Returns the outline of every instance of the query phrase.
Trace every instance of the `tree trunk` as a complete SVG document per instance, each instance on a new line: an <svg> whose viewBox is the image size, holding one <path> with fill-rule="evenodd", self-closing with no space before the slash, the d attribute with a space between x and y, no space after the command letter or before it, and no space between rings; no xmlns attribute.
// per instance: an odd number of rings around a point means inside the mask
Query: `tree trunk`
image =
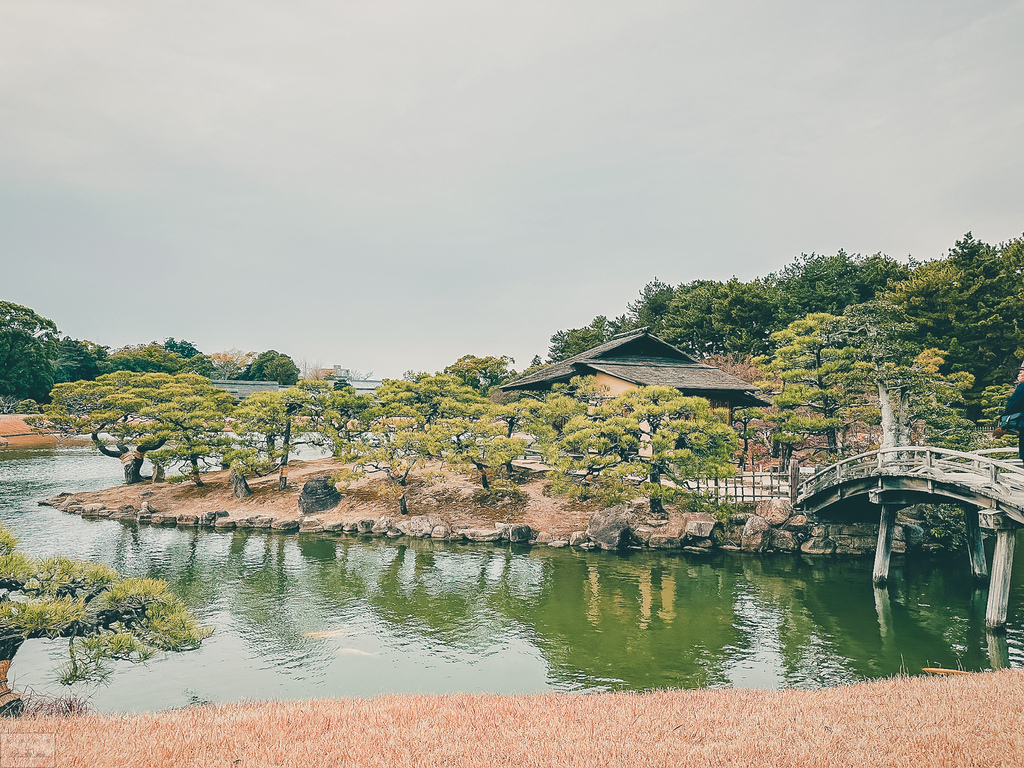
<svg viewBox="0 0 1024 768"><path fill-rule="evenodd" d="M881 448L893 448L909 445L910 429L909 420L909 393L903 387L892 389L883 381L879 380L877 386L881 415L882 437Z"/></svg>
<svg viewBox="0 0 1024 768"><path fill-rule="evenodd" d="M649 498L649 508L652 516L658 518L665 517L665 510L660 498L652 494ZM649 478L652 485L661 486L661 472L652 468Z"/></svg>
<svg viewBox="0 0 1024 768"><path fill-rule="evenodd" d="M92 438L93 444L102 454L119 459L122 464L126 484L130 485L140 483L153 478L141 476L141 470L145 457L145 453L152 450L157 450L165 444L166 439L160 439L153 443L142 443L133 451L125 445L118 443L116 450L107 447L100 440L97 432L92 432Z"/></svg>
<svg viewBox="0 0 1024 768"><path fill-rule="evenodd" d="M21 715L24 709L24 705L20 695L8 687L7 675L12 659L26 639L20 635L8 635L0 638L0 717L17 717Z"/></svg>
<svg viewBox="0 0 1024 768"><path fill-rule="evenodd" d="M204 484L201 479L201 475L198 464L198 460L194 457L189 460L192 468L192 477L193 481L197 487L203 487Z"/></svg>
<svg viewBox="0 0 1024 768"><path fill-rule="evenodd" d="M408 511L406 497L404 493L399 498L400 511L402 515L409 515Z"/></svg>
<svg viewBox="0 0 1024 768"><path fill-rule="evenodd" d="M282 447L283 452L280 465L279 478L279 490L284 491L287 487L287 467L289 459L292 421L290 415L286 421Z"/></svg>
<svg viewBox="0 0 1024 768"><path fill-rule="evenodd" d="M243 499L251 495L251 490L244 475L239 474L232 470L229 476L229 480L236 498Z"/></svg>

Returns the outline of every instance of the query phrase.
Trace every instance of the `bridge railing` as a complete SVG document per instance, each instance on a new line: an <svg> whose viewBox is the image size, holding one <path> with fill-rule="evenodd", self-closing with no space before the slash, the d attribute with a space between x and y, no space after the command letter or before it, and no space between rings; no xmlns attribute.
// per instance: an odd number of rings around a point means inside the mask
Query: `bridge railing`
<svg viewBox="0 0 1024 768"><path fill-rule="evenodd" d="M1024 493L1024 471L1019 460L995 457L1015 455L1016 449L992 449L976 452L965 452L925 446L905 446L875 450L856 455L825 468L815 474L799 486L799 497L804 498L846 481L877 475L894 474L926 477L974 485L984 484L1013 493Z"/></svg>

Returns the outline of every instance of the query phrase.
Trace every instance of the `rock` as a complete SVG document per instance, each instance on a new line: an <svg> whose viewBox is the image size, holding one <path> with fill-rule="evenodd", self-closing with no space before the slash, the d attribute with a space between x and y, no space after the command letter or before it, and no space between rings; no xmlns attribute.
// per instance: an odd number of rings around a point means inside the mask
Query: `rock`
<svg viewBox="0 0 1024 768"><path fill-rule="evenodd" d="M269 516L258 516L251 518L252 528L268 529L273 528L275 522L273 517Z"/></svg>
<svg viewBox="0 0 1024 768"><path fill-rule="evenodd" d="M130 504L120 505L115 512L122 513L128 513L134 516L137 510L133 505Z"/></svg>
<svg viewBox="0 0 1024 768"><path fill-rule="evenodd" d="M298 507L301 514L307 515L332 509L340 503L341 495L327 476L319 476L309 480L304 484L298 500Z"/></svg>
<svg viewBox="0 0 1024 768"><path fill-rule="evenodd" d="M514 524L507 527L505 534L511 543L520 543L527 542L531 539L533 532L530 526L525 524Z"/></svg>
<svg viewBox="0 0 1024 768"><path fill-rule="evenodd" d="M607 550L619 550L628 547L634 541L631 529L638 525L638 520L636 515L628 510L627 505L617 505L594 513L590 518L586 532L588 539L601 548Z"/></svg>
<svg viewBox="0 0 1024 768"><path fill-rule="evenodd" d="M229 516L229 512L226 510L217 510L212 513L216 519Z"/></svg>
<svg viewBox="0 0 1024 768"><path fill-rule="evenodd" d="M706 554L711 550L708 548L704 548L697 546L688 546L683 546L682 550L689 553L694 554Z"/></svg>
<svg viewBox="0 0 1024 768"><path fill-rule="evenodd" d="M766 519L757 515L749 515L744 526L741 538L741 546L743 550L758 552L763 551L769 546L771 526Z"/></svg>
<svg viewBox="0 0 1024 768"><path fill-rule="evenodd" d="M215 521L214 526L217 529L224 530L228 530L235 529L237 523L233 520L228 518L220 518Z"/></svg>
<svg viewBox="0 0 1024 768"><path fill-rule="evenodd" d="M735 526L744 526L750 516L750 513L738 513L731 516L729 520L730 525Z"/></svg>
<svg viewBox="0 0 1024 768"><path fill-rule="evenodd" d="M232 470L229 476L229 481L231 485L234 496L240 499L244 499L252 494L252 492L245 477Z"/></svg>
<svg viewBox="0 0 1024 768"><path fill-rule="evenodd" d="M570 534L568 542L569 546L579 546L589 541L588 535L586 531L575 531Z"/></svg>
<svg viewBox="0 0 1024 768"><path fill-rule="evenodd" d="M550 533L546 532L539 532L536 537L536 544L548 544L553 541L553 537Z"/></svg>
<svg viewBox="0 0 1024 768"><path fill-rule="evenodd" d="M324 527L323 520L320 518L306 516L300 521L299 530L301 532L313 533L314 532L324 532Z"/></svg>
<svg viewBox="0 0 1024 768"><path fill-rule="evenodd" d="M292 519L290 520L279 520L272 523L271 528L276 531L283 532L293 532L298 530L300 526L300 521Z"/></svg>
<svg viewBox="0 0 1024 768"><path fill-rule="evenodd" d="M447 539L451 533L451 529L447 523L441 522L433 527L430 534L431 538L438 539Z"/></svg>
<svg viewBox="0 0 1024 768"><path fill-rule="evenodd" d="M790 531L798 531L807 527L808 521L806 516L797 514L790 517L783 526L784 529Z"/></svg>
<svg viewBox="0 0 1024 768"><path fill-rule="evenodd" d="M408 518L407 522L408 526L408 535L419 538L423 538L430 537L435 527L443 523L443 521L432 515L415 515Z"/></svg>
<svg viewBox="0 0 1024 768"><path fill-rule="evenodd" d="M358 532L359 528L358 526L358 522L354 521L350 521L343 524L342 530L347 533Z"/></svg>
<svg viewBox="0 0 1024 768"><path fill-rule="evenodd" d="M552 548L564 548L570 545L567 540L552 540L546 545Z"/></svg>
<svg viewBox="0 0 1024 768"><path fill-rule="evenodd" d="M237 528L254 528L253 523L254 517L250 516L248 517L240 517L235 520Z"/></svg>
<svg viewBox="0 0 1024 768"><path fill-rule="evenodd" d="M70 504L65 507L64 510L70 513L78 514L82 514L84 510L84 505L75 503L76 504Z"/></svg>
<svg viewBox="0 0 1024 768"><path fill-rule="evenodd" d="M773 529L770 536L769 548L781 551L794 551L799 547L799 543L796 539L792 532L778 529Z"/></svg>
<svg viewBox="0 0 1024 768"><path fill-rule="evenodd" d="M397 538L405 535L399 528L394 528L387 531L386 536L390 538Z"/></svg>
<svg viewBox="0 0 1024 768"><path fill-rule="evenodd" d="M178 520L176 515L168 513L156 513L151 516L150 524L157 525L177 525Z"/></svg>
<svg viewBox="0 0 1024 768"><path fill-rule="evenodd" d="M349 530L348 526L355 525L348 522L334 522L332 523L327 523L323 525L323 530L327 532L338 533Z"/></svg>
<svg viewBox="0 0 1024 768"><path fill-rule="evenodd" d="M179 515L178 520L178 526L194 527L198 527L199 523L199 516L196 514L187 513Z"/></svg>
<svg viewBox="0 0 1024 768"><path fill-rule="evenodd" d="M657 534L650 536L647 545L653 549L675 549L679 547L681 542L679 538Z"/></svg>
<svg viewBox="0 0 1024 768"><path fill-rule="evenodd" d="M783 498L771 498L757 503L756 508L756 515L766 519L771 526L779 526L786 522L792 515L792 505L789 499Z"/></svg>
<svg viewBox="0 0 1024 768"><path fill-rule="evenodd" d="M390 530L391 530L395 523L394 518L386 516L384 516L374 523L372 527L371 532L375 534L385 534Z"/></svg>
<svg viewBox="0 0 1024 768"><path fill-rule="evenodd" d="M90 503L82 505L82 509L81 513L83 516L98 517L108 517L112 512L112 510L106 509L105 505L100 503Z"/></svg>
<svg viewBox="0 0 1024 768"><path fill-rule="evenodd" d="M114 511L109 515L109 519L116 520L135 520L136 518L134 512L126 512Z"/></svg>
<svg viewBox="0 0 1024 768"><path fill-rule="evenodd" d="M492 542L500 540L503 532L497 528L493 529L467 529L462 532L465 537L470 541L485 542Z"/></svg>
<svg viewBox="0 0 1024 768"><path fill-rule="evenodd" d="M356 530L360 533L372 533L377 522L372 519L359 519L356 524Z"/></svg>
<svg viewBox="0 0 1024 768"><path fill-rule="evenodd" d="M206 511L198 514L198 525L209 527L214 525L218 518L218 512L214 511Z"/></svg>
<svg viewBox="0 0 1024 768"><path fill-rule="evenodd" d="M642 545L647 546L651 538L656 535L660 535L664 538L666 538L663 532L647 526L648 525L642 525L632 529L633 538Z"/></svg>
<svg viewBox="0 0 1024 768"><path fill-rule="evenodd" d="M71 495L69 492L61 492L55 496L47 499L38 501L36 505L59 508L68 501Z"/></svg>
<svg viewBox="0 0 1024 768"><path fill-rule="evenodd" d="M689 539L705 539L709 538L718 522L714 517L708 514L693 515L686 525L685 530L685 536Z"/></svg>
<svg viewBox="0 0 1024 768"><path fill-rule="evenodd" d="M800 551L806 554L817 555L833 554L836 548L834 543L831 539L822 536L812 538L805 542L800 547Z"/></svg>
<svg viewBox="0 0 1024 768"><path fill-rule="evenodd" d="M921 547L924 539L924 530L921 526L911 523L904 523L899 527L902 531L902 537L907 550L917 549Z"/></svg>
<svg viewBox="0 0 1024 768"><path fill-rule="evenodd" d="M580 544L579 547L584 550L590 551L598 548L598 546L595 542L587 541Z"/></svg>

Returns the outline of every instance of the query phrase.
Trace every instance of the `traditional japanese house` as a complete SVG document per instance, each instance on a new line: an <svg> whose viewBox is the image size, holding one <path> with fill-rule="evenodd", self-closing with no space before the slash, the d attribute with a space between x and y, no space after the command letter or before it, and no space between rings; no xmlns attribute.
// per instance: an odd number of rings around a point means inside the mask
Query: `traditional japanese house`
<svg viewBox="0 0 1024 768"><path fill-rule="evenodd" d="M549 390L555 383L567 382L575 376L594 375L598 383L607 387L610 396L615 396L635 387L653 385L673 387L690 396L705 397L716 408L732 408L771 405L759 396L756 387L715 367L698 362L685 353L650 333L647 327L617 335L603 344L502 385L502 390Z"/></svg>

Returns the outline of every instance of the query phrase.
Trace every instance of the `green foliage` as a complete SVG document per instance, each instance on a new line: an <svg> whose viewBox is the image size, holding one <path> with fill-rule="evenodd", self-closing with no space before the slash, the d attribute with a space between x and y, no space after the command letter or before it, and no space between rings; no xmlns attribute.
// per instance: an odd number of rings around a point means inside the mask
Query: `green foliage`
<svg viewBox="0 0 1024 768"><path fill-rule="evenodd" d="M737 510L731 502L723 499L713 492L698 492L686 491L681 494L681 500L685 507L687 512L693 514L703 513L712 515L719 523L726 523Z"/></svg>
<svg viewBox="0 0 1024 768"><path fill-rule="evenodd" d="M824 313L814 313L789 324L786 329L773 333L771 337L776 347L771 355L756 360L771 379L757 383L764 389L771 389L775 381L781 384L772 398L777 411L767 417L773 428L773 439L777 442L794 446L804 446L813 436L823 436L826 441L824 448L833 456L841 450L844 427L847 423L848 410L856 395L848 387L849 375L858 356L857 350L845 343L838 317Z"/></svg>
<svg viewBox="0 0 1024 768"><path fill-rule="evenodd" d="M224 429L234 406L230 394L212 386L207 378L192 374L139 373L120 371L101 376L96 380L58 384L51 393L51 401L42 415L31 420L38 429L65 435L92 434L97 445L102 450L99 433L109 433L120 447L133 444L155 448L167 442L166 450L150 453L155 461L184 464L191 478L198 480L200 466L216 461L230 446L231 439Z"/></svg>
<svg viewBox="0 0 1024 768"><path fill-rule="evenodd" d="M566 359L609 341L619 330L618 324L614 321L609 321L607 317L599 314L588 327L559 331L551 336L547 362L551 363Z"/></svg>
<svg viewBox="0 0 1024 768"><path fill-rule="evenodd" d="M883 433L882 447L911 445L911 430L916 420L924 420L929 431L927 439L931 445L969 450L978 436L962 412L963 396L973 383L973 376L964 372L942 374L945 352L935 349L920 349L910 337L912 326L901 309L886 301L875 301L847 308L843 320L847 342L858 349L861 358L847 378L851 387L860 387L863 392L875 390Z"/></svg>
<svg viewBox="0 0 1024 768"><path fill-rule="evenodd" d="M57 344L57 356L54 362L55 370L55 379L56 383L72 382L84 380L93 380L104 372L108 355L108 349L89 341L73 339L65 335Z"/></svg>
<svg viewBox="0 0 1024 768"><path fill-rule="evenodd" d="M0 583L7 592L0 592L0 634L10 642L10 659L26 639L69 637L69 660L59 672L61 681L66 684L88 679L103 679L109 670L105 662L114 660L145 661L161 650L185 650L197 647L213 631L199 625L180 599L171 593L165 582L151 579L122 579L117 573L103 565L57 557L40 562L16 552L16 538L0 526Z"/></svg>
<svg viewBox="0 0 1024 768"><path fill-rule="evenodd" d="M268 350L258 355L246 368L240 379L250 381L276 381L282 385L287 386L296 384L300 373L299 369L288 355L272 350Z"/></svg>
<svg viewBox="0 0 1024 768"><path fill-rule="evenodd" d="M175 374L183 370L188 364L187 359L174 352L167 349L159 343L153 342L148 344L124 347L109 355L103 363L102 368L106 373L121 371L140 373L156 373Z"/></svg>
<svg viewBox="0 0 1024 768"><path fill-rule="evenodd" d="M54 368L52 360L57 354L58 329L51 320L41 317L29 308L9 302L0 301L0 397L5 396L21 399L45 400L54 382Z"/></svg>
<svg viewBox="0 0 1024 768"><path fill-rule="evenodd" d="M967 399L973 415L980 416L980 395L985 388L1013 380L1016 369L1024 353L1024 329L1020 326L1024 313L1024 238L995 247L974 239L968 232L950 251L946 259L920 265L904 280L894 285L888 297L891 302L903 308L911 324L911 338L920 347L937 347L945 350L948 367L954 373L972 373L976 383L968 393Z"/></svg>
<svg viewBox="0 0 1024 768"><path fill-rule="evenodd" d="M683 396L678 390L665 387L640 387L622 394L570 419L556 442L558 453L556 464L565 476L554 483L555 490L565 490L572 482L578 486L577 496L590 495L608 503L644 496L650 497L652 512L661 511L661 501L673 498L677 488L687 479L699 477L723 477L733 474L731 459L737 447L736 433L724 421L724 414L713 413L707 399Z"/></svg>
<svg viewBox="0 0 1024 768"><path fill-rule="evenodd" d="M510 367L515 361L509 356L493 357L494 356L478 357L471 355L466 355L444 369L442 373L455 377L463 384L475 390L481 395L486 396L496 387L514 379L517 373Z"/></svg>
<svg viewBox="0 0 1024 768"><path fill-rule="evenodd" d="M767 280L779 290L781 313L790 321L814 313L841 315L847 307L876 299L893 283L907 278L911 269L880 253L867 257L849 254L841 250L833 256L821 254L803 254L782 270L769 276Z"/></svg>
<svg viewBox="0 0 1024 768"><path fill-rule="evenodd" d="M711 354L733 353L740 354L763 354L769 349L768 336L776 328L780 299L777 289L762 281L742 282L734 278L726 283L704 280L699 280L678 287L671 301L668 316L664 319L663 334L665 340L699 357Z"/></svg>

